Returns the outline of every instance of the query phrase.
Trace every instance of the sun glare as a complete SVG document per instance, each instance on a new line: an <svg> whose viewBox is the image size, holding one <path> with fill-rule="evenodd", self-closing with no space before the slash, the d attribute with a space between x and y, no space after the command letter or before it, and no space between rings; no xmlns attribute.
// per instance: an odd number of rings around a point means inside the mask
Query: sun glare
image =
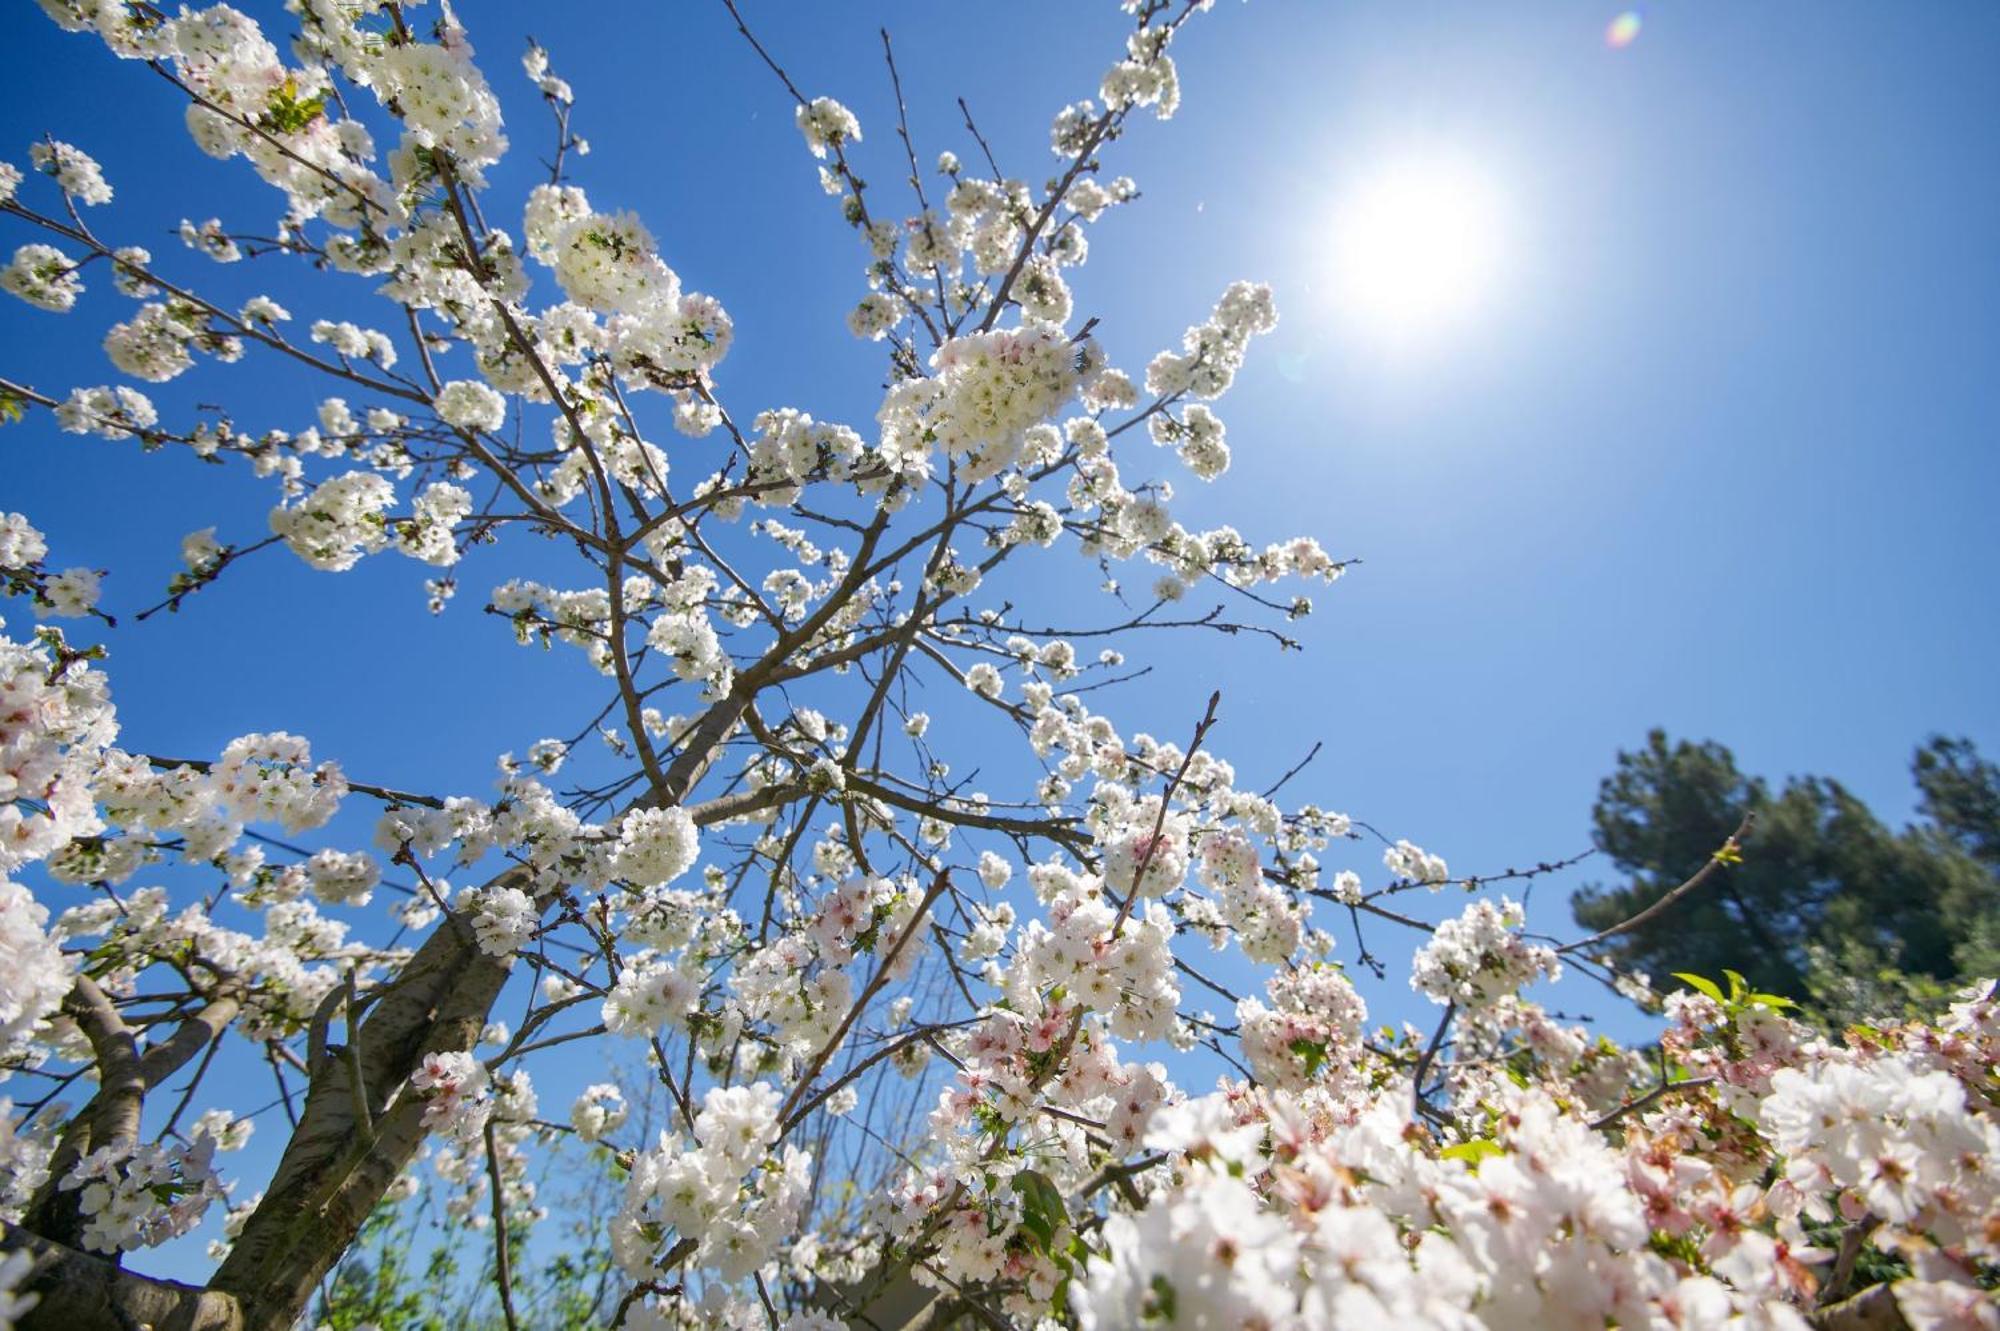
<svg viewBox="0 0 2000 1331"><path fill-rule="evenodd" d="M1367 335L1400 342L1445 331L1475 311L1492 285L1501 251L1501 206L1487 178L1468 164L1447 159L1414 159L1395 163L1359 181L1336 206L1334 219L1335 299L1345 317Z"/></svg>

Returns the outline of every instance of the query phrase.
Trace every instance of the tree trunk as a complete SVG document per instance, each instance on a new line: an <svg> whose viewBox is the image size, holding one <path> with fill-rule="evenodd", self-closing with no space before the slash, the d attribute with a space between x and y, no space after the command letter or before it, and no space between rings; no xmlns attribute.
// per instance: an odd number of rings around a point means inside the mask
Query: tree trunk
<svg viewBox="0 0 2000 1331"><path fill-rule="evenodd" d="M425 1054L473 1049L509 973L508 962L481 952L469 927L449 916L376 1000L358 1035L358 1050L313 1069L304 1109L268 1189L208 1287L232 1297L242 1307L245 1331L290 1331L323 1276L350 1247L365 1220L423 1143L422 1101L403 1092ZM665 776L665 781L632 806L678 804L701 778L754 692L755 671L738 678L738 690L711 708ZM531 871L512 868L493 882L535 893ZM723 800L716 808L692 810L699 824L735 813ZM363 1122L357 1107L365 1103L370 1122Z"/></svg>
<svg viewBox="0 0 2000 1331"><path fill-rule="evenodd" d="M362 1225L424 1141L423 1102L405 1090L426 1053L472 1050L509 975L508 961L482 952L470 928L450 915L373 1001L350 1050L327 1047L310 1068L304 1107L267 1190L205 1290L122 1271L114 1264L10 1224L0 1236L0 1249L26 1248L36 1254L36 1267L21 1287L42 1297L22 1327L72 1331L102 1327L154 1331L291 1331L321 1279L351 1247ZM704 774L764 679L787 656L788 646L739 676L735 690L710 708L660 782L629 807L680 804ZM736 796L690 809L700 825L738 815L765 802ZM203 1014L201 1034L213 1039L235 1011L234 1002ZM536 893L532 870L512 867L492 882ZM201 1045L177 1037L161 1068L169 1072ZM818 621L810 621L794 634L813 632ZM539 894L537 904L545 909L552 895Z"/></svg>
<svg viewBox="0 0 2000 1331"><path fill-rule="evenodd" d="M102 1259L50 1241L17 1226L0 1222L0 1252L26 1251L35 1263L21 1288L37 1292L39 1301L17 1324L21 1331L133 1331L146 1326L155 1331L247 1331L247 1323L236 1300L228 1295L127 1272Z"/></svg>
<svg viewBox="0 0 2000 1331"><path fill-rule="evenodd" d="M389 1186L414 1157L424 1138L422 1101L404 1091L426 1053L471 1050L509 973L505 961L482 952L467 927L450 919L413 956L362 1022L355 1050L340 1055L330 1049L312 1076L300 1119L263 1199L209 1285L241 1304L247 1331L287 1331L304 1309L318 1281L344 1254ZM518 869L501 877L504 886L527 877Z"/></svg>

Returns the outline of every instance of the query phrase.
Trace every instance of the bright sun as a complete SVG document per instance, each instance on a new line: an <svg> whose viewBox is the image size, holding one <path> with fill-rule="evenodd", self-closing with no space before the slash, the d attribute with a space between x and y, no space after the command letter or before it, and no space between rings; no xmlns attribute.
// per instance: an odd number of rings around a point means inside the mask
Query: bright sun
<svg viewBox="0 0 2000 1331"><path fill-rule="evenodd" d="M1473 312L1492 285L1501 249L1502 209L1497 195L1485 177L1469 164L1445 158L1412 159L1392 163L1357 183L1336 206L1334 217L1335 302L1363 333L1390 340L1405 341L1443 332Z"/></svg>

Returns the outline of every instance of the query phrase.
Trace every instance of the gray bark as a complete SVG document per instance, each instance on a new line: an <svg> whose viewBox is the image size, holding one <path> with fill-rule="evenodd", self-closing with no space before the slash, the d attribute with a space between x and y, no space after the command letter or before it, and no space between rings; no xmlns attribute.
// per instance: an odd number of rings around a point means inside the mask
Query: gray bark
<svg viewBox="0 0 2000 1331"><path fill-rule="evenodd" d="M1846 1300L1808 1313L1807 1320L1817 1331L1910 1331L1890 1284L1878 1284Z"/></svg>
<svg viewBox="0 0 2000 1331"><path fill-rule="evenodd" d="M228 1295L123 1271L109 1262L43 1238L16 1226L0 1222L0 1252L26 1251L35 1262L25 1285L38 1293L39 1301L18 1324L22 1331L134 1331L145 1326L157 1331L246 1331L246 1323L235 1300Z"/></svg>

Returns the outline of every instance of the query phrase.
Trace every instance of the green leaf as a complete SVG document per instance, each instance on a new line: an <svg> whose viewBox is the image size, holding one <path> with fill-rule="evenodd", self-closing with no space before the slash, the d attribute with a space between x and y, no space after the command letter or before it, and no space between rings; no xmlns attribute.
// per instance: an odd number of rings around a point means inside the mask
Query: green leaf
<svg viewBox="0 0 2000 1331"><path fill-rule="evenodd" d="M298 97L299 89L295 78L288 78L283 85L272 92L263 121L266 127L278 133L295 133L304 129L320 118L324 107L324 96L318 96L302 99Z"/></svg>
<svg viewBox="0 0 2000 1331"><path fill-rule="evenodd" d="M1663 1231L1654 1231L1650 1237L1648 1245L1654 1253L1682 1262L1693 1269L1699 1269L1702 1263L1699 1245L1688 1235L1670 1235Z"/></svg>
<svg viewBox="0 0 2000 1331"><path fill-rule="evenodd" d="M1142 1302L1141 1315L1149 1320L1156 1318L1170 1322L1175 1321L1177 1300L1174 1288L1164 1275L1156 1274L1149 1285L1149 1297Z"/></svg>
<svg viewBox="0 0 2000 1331"><path fill-rule="evenodd" d="M1022 1227L1037 1240L1037 1247L1044 1252L1048 1252L1057 1232L1069 1222L1061 1193L1044 1173L1034 1170L1021 1170L1011 1177L1010 1187L1022 1197L1023 1211Z"/></svg>
<svg viewBox="0 0 2000 1331"><path fill-rule="evenodd" d="M1720 987L1712 981L1698 975L1690 973L1676 972L1674 978L1681 980L1692 988L1720 1004L1726 1004L1727 1000Z"/></svg>
<svg viewBox="0 0 2000 1331"><path fill-rule="evenodd" d="M1302 1037L1292 1041L1289 1046L1290 1051L1305 1062L1305 1076L1310 1080L1327 1060L1327 1048L1325 1042L1317 1042Z"/></svg>
<svg viewBox="0 0 2000 1331"><path fill-rule="evenodd" d="M1445 1148L1439 1153L1443 1158L1463 1160L1474 1165L1486 1158L1505 1154L1504 1149L1495 1142L1488 1139L1474 1139Z"/></svg>

